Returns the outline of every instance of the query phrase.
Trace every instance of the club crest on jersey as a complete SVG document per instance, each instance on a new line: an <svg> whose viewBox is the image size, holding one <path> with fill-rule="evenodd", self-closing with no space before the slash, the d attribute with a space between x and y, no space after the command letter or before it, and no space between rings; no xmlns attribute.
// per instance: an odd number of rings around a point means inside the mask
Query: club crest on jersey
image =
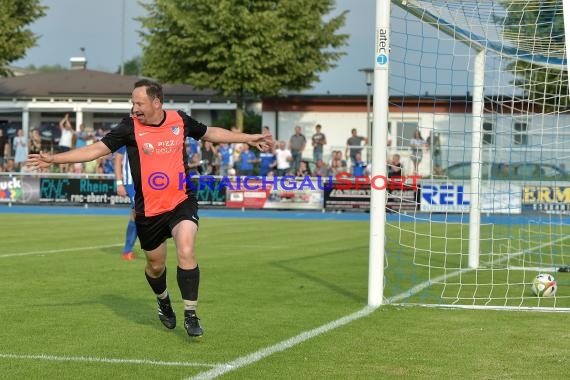
<svg viewBox="0 0 570 380"><path fill-rule="evenodd" d="M154 151L154 147L153 145L149 143L145 143L142 148L143 152L147 155L151 155Z"/></svg>
<svg viewBox="0 0 570 380"><path fill-rule="evenodd" d="M171 129L174 135L179 135L180 131L180 127L178 126L173 126Z"/></svg>

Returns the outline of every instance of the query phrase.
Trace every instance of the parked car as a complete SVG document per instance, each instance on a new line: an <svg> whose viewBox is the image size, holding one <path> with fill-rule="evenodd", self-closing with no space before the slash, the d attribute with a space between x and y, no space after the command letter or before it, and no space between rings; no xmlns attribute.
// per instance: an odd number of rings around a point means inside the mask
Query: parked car
<svg viewBox="0 0 570 380"><path fill-rule="evenodd" d="M527 163L523 162L515 163L488 163L486 162L481 164L481 173L480 178L484 180L490 179L505 180L518 180L553 181L570 180L570 174L560 167L552 164L544 163ZM450 166L444 170L443 178L456 179L471 179L471 162L462 162Z"/></svg>

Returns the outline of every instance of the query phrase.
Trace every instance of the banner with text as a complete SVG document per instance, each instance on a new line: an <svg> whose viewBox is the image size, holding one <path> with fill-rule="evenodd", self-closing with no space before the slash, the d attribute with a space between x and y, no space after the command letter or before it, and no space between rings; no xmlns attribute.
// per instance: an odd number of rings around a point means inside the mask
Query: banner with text
<svg viewBox="0 0 570 380"><path fill-rule="evenodd" d="M40 193L39 198L40 202L63 202L87 204L106 204L110 205L123 204L130 204L130 199L127 197L122 197L116 194L115 179L57 178L41 178L39 187Z"/></svg>
<svg viewBox="0 0 570 380"><path fill-rule="evenodd" d="M470 184L467 182L455 182L453 183L422 183L420 194L420 211L425 212L466 213L470 210L471 204L471 197ZM521 196L522 192L521 186L517 184L502 183L483 184L481 191L481 212L488 213L519 214L522 212Z"/></svg>
<svg viewBox="0 0 570 380"><path fill-rule="evenodd" d="M371 186L367 184L359 184L357 189L346 189L346 185L339 183L334 183L331 185L327 183L324 192L324 206L326 210L337 211L370 211ZM419 193L418 187L397 183L390 183L387 188L386 210L394 212L405 211L413 211L418 209L419 201L418 197Z"/></svg>
<svg viewBox="0 0 570 380"><path fill-rule="evenodd" d="M541 186L525 185L523 188L522 203L524 211L533 211L542 212L550 214L570 214L570 186Z"/></svg>
<svg viewBox="0 0 570 380"><path fill-rule="evenodd" d="M275 209L322 209L323 203L323 195L322 191L314 187L306 186L302 186L303 182L300 180L293 179L288 182L288 190L275 186L272 182L248 181L247 187L235 182L231 182L231 186L226 187L226 207L231 208Z"/></svg>
<svg viewBox="0 0 570 380"><path fill-rule="evenodd" d="M0 175L0 203L37 203L39 200L38 182L39 183L38 178L16 174L12 175Z"/></svg>

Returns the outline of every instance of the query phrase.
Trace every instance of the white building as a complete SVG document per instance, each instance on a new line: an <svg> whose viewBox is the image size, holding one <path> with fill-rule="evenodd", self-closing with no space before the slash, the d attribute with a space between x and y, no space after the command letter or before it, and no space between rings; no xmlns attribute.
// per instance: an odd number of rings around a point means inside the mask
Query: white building
<svg viewBox="0 0 570 380"><path fill-rule="evenodd" d="M471 162L471 156L473 121L470 95L447 97L422 96L390 97L388 130L393 144L387 148L388 157L397 152L401 155L407 173L411 172L410 152L409 143L416 130L420 131L423 138L433 143L435 136L440 148L426 147L419 169L420 175L429 175L438 164L443 168L461 162ZM484 116L482 122L483 162L537 162L556 163L561 166L570 167L567 162L570 157L570 112L545 114L540 107L521 100L503 97L486 98ZM263 125L268 125L277 139L287 141L293 133L295 126L300 126L308 141L305 156L309 159L312 155L310 140L316 124L322 124L322 132L326 134L328 143L325 149L325 158L329 157L332 150L340 149L344 152L351 128L356 128L359 135L366 136L366 96L298 95L289 96L263 99Z"/></svg>
<svg viewBox="0 0 570 380"><path fill-rule="evenodd" d="M22 127L26 136L29 130L51 123L56 125L65 113L69 113L71 118L77 129L82 122L89 129L95 129L99 127L116 123L129 114L131 107L130 98L134 83L141 78L83 69L33 74L4 78L0 78L0 125L10 135ZM208 90L197 90L187 85L169 85L164 86L165 102L166 109L180 109L206 124L210 124L218 111L236 110L236 104L226 97L217 96L215 92Z"/></svg>

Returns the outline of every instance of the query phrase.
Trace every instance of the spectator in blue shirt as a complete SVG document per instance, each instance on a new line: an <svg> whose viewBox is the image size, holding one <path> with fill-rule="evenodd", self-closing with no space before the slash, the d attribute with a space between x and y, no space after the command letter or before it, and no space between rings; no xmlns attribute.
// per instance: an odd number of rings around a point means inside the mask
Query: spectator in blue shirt
<svg viewBox="0 0 570 380"><path fill-rule="evenodd" d="M238 170L238 174L244 176L253 175L254 164L258 162L257 158L254 152L250 151L249 144L242 144L242 149L239 157Z"/></svg>
<svg viewBox="0 0 570 380"><path fill-rule="evenodd" d="M195 155L193 154L198 154L200 158L200 149L199 142L194 139L190 137L188 137L186 141L187 141L188 149L187 147L188 153L188 157L192 157Z"/></svg>
<svg viewBox="0 0 570 380"><path fill-rule="evenodd" d="M353 175L354 177L359 176L363 176L367 165L361 158L361 153L359 152L355 154L353 164Z"/></svg>
<svg viewBox="0 0 570 380"><path fill-rule="evenodd" d="M79 148L87 145L88 141L92 140L93 136L87 130L86 132L86 127L84 123L80 124L80 130L76 132L76 148Z"/></svg>
<svg viewBox="0 0 570 380"><path fill-rule="evenodd" d="M259 168L259 175L262 176L267 176L269 172L273 170L275 168L276 164L276 157L273 151L269 152L270 151L266 152L261 152L259 158L260 165Z"/></svg>
<svg viewBox="0 0 570 380"><path fill-rule="evenodd" d="M218 154L220 161L220 170L219 174L223 176L227 176L228 174L228 170L230 167L231 162L232 150L229 145L224 143L219 146L217 154Z"/></svg>

